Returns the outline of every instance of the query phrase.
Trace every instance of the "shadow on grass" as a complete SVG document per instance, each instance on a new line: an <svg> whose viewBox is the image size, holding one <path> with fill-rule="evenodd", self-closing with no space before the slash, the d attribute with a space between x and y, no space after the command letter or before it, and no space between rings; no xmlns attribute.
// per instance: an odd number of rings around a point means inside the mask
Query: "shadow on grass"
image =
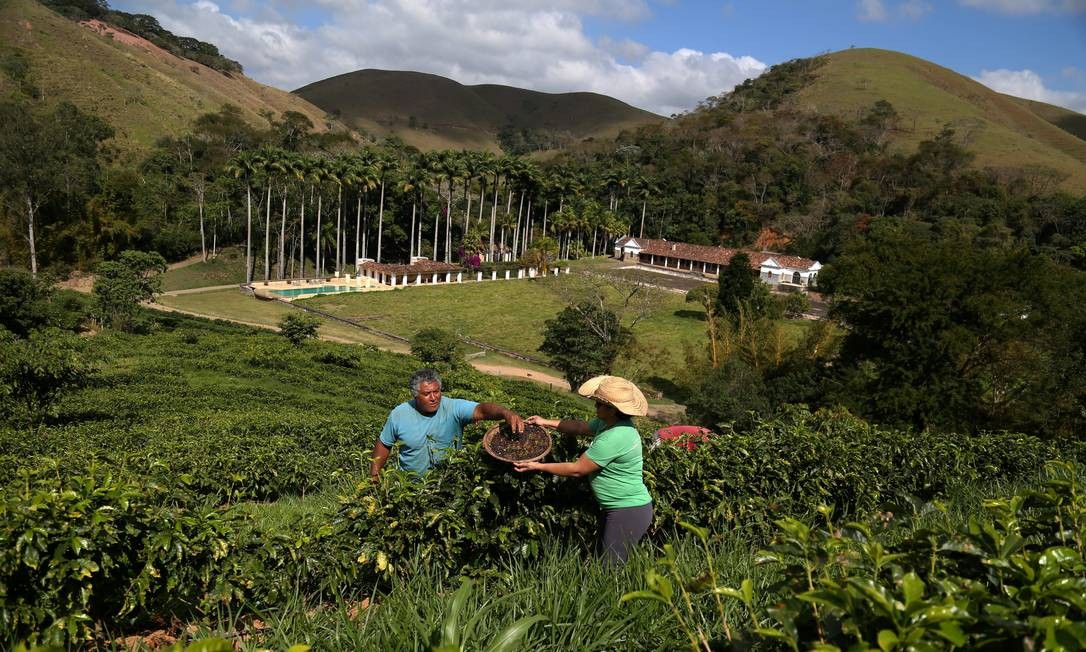
<svg viewBox="0 0 1086 652"><path fill-rule="evenodd" d="M670 379L659 376L646 377L646 384L650 387L660 392L664 398L683 404L688 397L688 393L679 385Z"/></svg>
<svg viewBox="0 0 1086 652"><path fill-rule="evenodd" d="M702 310L679 309L673 312L674 316L681 318L694 319L700 321L704 321L704 311Z"/></svg>

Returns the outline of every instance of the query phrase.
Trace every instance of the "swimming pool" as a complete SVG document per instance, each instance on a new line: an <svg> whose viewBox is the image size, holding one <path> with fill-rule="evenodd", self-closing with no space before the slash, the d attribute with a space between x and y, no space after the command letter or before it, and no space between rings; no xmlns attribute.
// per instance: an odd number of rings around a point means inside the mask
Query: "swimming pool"
<svg viewBox="0 0 1086 652"><path fill-rule="evenodd" d="M358 287L327 285L313 287L303 287L287 289L269 290L275 295L287 297L295 297L321 294L325 294L358 291L364 288Z"/></svg>

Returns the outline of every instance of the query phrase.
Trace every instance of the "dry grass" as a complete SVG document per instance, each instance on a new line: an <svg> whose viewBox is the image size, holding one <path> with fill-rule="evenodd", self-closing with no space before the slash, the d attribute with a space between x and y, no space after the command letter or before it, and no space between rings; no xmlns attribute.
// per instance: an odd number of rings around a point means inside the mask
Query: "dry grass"
<svg viewBox="0 0 1086 652"><path fill-rule="evenodd" d="M976 154L974 165L1002 170L1047 168L1066 178L1061 186L1068 191L1086 191L1086 142L1061 129L1013 98L997 93L970 79L933 63L897 52L873 49L852 49L828 55L828 62L816 72L817 81L797 94L793 102L798 107L844 115L857 115L881 99L889 101L901 116L902 131L896 135L895 146L911 152L920 141L933 137L946 125L952 126L966 146Z"/></svg>
<svg viewBox="0 0 1086 652"><path fill-rule="evenodd" d="M67 100L84 110L105 117L116 130L116 143L124 151L146 150L161 136L182 134L196 116L218 110L227 103L238 106L248 121L265 128L268 122L258 114L267 109L277 116L290 109L308 115L319 131L326 129L324 112L301 98L281 90L262 85L242 75L229 76L192 61L178 58L141 39L115 38L61 17L33 0L5 0L0 6L0 54L19 49L31 63L31 73L47 103ZM7 79L0 75L0 86Z"/></svg>

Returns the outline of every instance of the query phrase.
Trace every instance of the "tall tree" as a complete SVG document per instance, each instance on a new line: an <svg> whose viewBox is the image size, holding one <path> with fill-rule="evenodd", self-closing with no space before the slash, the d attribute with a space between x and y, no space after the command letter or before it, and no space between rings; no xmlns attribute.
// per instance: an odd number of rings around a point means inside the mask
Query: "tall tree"
<svg viewBox="0 0 1086 652"><path fill-rule="evenodd" d="M0 158L0 193L11 215L21 217L26 234L31 274L36 275L38 270L38 213L54 196L86 187L97 179L98 171L97 155L100 143L112 135L112 129L100 119L82 112L71 104L61 103L52 112L38 117L21 104L1 103L0 109Z"/></svg>

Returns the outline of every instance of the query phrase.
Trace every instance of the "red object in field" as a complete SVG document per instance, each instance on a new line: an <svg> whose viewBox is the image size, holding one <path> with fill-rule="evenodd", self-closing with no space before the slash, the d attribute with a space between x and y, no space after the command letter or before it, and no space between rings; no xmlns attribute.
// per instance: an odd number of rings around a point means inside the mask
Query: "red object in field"
<svg viewBox="0 0 1086 652"><path fill-rule="evenodd" d="M654 434L654 445L664 441L674 441L675 444L691 451L695 449L699 443L707 442L712 433L709 429L702 427L690 425L673 425L657 430Z"/></svg>

